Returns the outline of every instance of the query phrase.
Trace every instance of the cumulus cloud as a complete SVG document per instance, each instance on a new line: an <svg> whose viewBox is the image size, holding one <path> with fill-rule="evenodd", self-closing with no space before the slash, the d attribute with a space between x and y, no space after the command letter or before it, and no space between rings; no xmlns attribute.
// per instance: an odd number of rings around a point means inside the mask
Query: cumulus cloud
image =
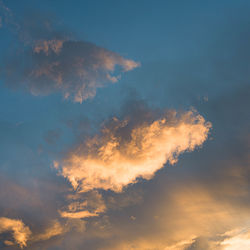
<svg viewBox="0 0 250 250"><path fill-rule="evenodd" d="M156 171L163 167L165 163L174 164L182 152L194 150L197 146L201 146L207 138L211 124L205 121L203 117L193 111L184 112L179 114L171 110L168 114L162 115L156 119L147 120L150 112L143 114L146 116L136 123L137 117L127 117L122 120L114 118L103 126L101 133L84 141L74 149L60 162L55 162L55 167L60 167L62 175L67 178L75 189L85 192L94 189L112 190L118 192L122 191L123 187L136 182L137 178L151 179Z"/></svg>
<svg viewBox="0 0 250 250"><path fill-rule="evenodd" d="M81 41L70 38L70 35L60 30L48 19L32 16L31 20L26 21L22 23L16 28L21 44L17 51L5 61L2 67L2 76L6 85L14 89L20 89L25 90L35 95L48 95L55 92L61 92L65 99L70 98L77 102L81 102L87 99L95 96L97 89L103 87L108 83L115 83L120 79L122 72L127 72L139 66L137 62L127 59L116 53L100 47L92 43L85 41Z"/></svg>
<svg viewBox="0 0 250 250"><path fill-rule="evenodd" d="M22 248L26 246L27 244L27 240L30 238L31 234L29 227L25 226L23 222L20 220L16 219L12 219L4 217L0 217L0 233L8 232L12 232L15 242ZM12 245L12 242L10 241L6 241L5 244L8 245Z"/></svg>

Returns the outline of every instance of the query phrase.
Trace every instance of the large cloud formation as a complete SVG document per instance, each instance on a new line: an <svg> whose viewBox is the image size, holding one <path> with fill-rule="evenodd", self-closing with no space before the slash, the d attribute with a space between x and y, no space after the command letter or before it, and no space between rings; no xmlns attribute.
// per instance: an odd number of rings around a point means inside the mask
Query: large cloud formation
<svg viewBox="0 0 250 250"><path fill-rule="evenodd" d="M46 95L56 92L61 92L65 99L71 98L76 102L81 102L87 99L95 96L97 88L102 87L109 82L114 83L118 81L122 72L129 71L139 66L139 63L132 60L126 59L116 53L103 48L99 47L92 43L84 41L75 40L65 31L60 30L51 20L34 16L31 17L21 23L16 23L10 10L0 2L0 9L4 14L4 22L8 25L17 33L20 42L18 50L5 61L2 66L2 76L6 85L15 89L23 89L35 95Z"/></svg>
<svg viewBox="0 0 250 250"><path fill-rule="evenodd" d="M0 233L8 232L10 231L13 233L13 237L17 244L19 244L21 248L25 247L26 245L27 240L30 238L31 232L29 228L30 227L25 226L23 222L20 220L7 218L5 217L0 217ZM7 245L11 245L14 244L13 242L9 241L5 241L6 246Z"/></svg>
<svg viewBox="0 0 250 250"><path fill-rule="evenodd" d="M163 167L165 163L174 164L177 160L178 156L185 151L193 151L197 146L201 146L207 138L211 124L201 116L192 111L185 112L178 114L174 111L171 111L166 114L162 115L156 119L143 119L135 123L136 117L127 117L122 120L114 118L103 127L100 134L86 140L70 152L67 157L60 162L55 162L55 168L61 166L61 174L69 180L74 188L84 192L94 189L112 190L118 192L122 191L123 187L136 182L137 178L151 179L156 171Z"/></svg>

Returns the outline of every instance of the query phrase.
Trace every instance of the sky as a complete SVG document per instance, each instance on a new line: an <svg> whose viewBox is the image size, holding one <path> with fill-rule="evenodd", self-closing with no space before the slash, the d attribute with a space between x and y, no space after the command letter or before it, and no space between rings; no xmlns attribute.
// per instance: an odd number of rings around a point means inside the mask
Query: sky
<svg viewBox="0 0 250 250"><path fill-rule="evenodd" d="M23 249L32 250L206 250L246 250L250 248L250 81L250 2L246 0L197 1L171 0L126 0L86 0L80 1L50 0L0 0L0 197L0 249L13 250Z"/></svg>

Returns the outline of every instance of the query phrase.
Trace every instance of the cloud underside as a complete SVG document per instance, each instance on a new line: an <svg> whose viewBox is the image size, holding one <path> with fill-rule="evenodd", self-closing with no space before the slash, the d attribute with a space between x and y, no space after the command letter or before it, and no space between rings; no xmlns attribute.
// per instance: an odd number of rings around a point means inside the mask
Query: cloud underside
<svg viewBox="0 0 250 250"><path fill-rule="evenodd" d="M202 116L195 114L192 110L179 115L175 112L170 112L167 117L162 117L151 122L141 120L139 124L134 125L129 118L120 121L116 118L102 129L101 134L88 139L67 154L69 155L60 162L55 162L55 167L61 167L61 174L70 181L73 187L79 191L85 192L94 189L112 190L117 192L121 192L123 188L129 184L135 183L138 178L151 179L156 171L163 167L165 163L174 164L182 152L194 150L197 146L201 146L207 138L211 124L206 122Z"/></svg>
<svg viewBox="0 0 250 250"><path fill-rule="evenodd" d="M112 250L119 249L124 250L128 249L143 250L153 249L174 250L233 250L248 249L250 242L250 234L249 213L248 208L231 203L225 202L225 200L218 200L214 194L208 190L198 186L189 187L187 192L183 185L179 190L171 190L172 194L167 200L163 198L158 204L148 204L150 211L138 216L135 221L127 222L123 232L121 229L123 227L117 224L110 234L110 239L102 249L105 250ZM115 232L120 229L119 233Z"/></svg>
<svg viewBox="0 0 250 250"><path fill-rule="evenodd" d="M115 53L85 41L79 41L55 39L49 40L37 40L31 42L28 46L24 47L22 51L9 61L4 67L3 75L6 85L16 89L20 88L30 92L34 95L47 95L56 92L61 92L66 99L69 98L76 102L81 102L87 99L95 96L97 88L103 87L108 83L116 83L120 78L122 72L130 71L140 65L132 60L126 59ZM20 64L21 61L25 63Z"/></svg>

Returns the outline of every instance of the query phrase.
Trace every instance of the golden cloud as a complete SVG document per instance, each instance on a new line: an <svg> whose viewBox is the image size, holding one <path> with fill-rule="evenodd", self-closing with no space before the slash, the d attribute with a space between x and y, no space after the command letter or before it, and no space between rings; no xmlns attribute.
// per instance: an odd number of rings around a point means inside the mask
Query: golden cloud
<svg viewBox="0 0 250 250"><path fill-rule="evenodd" d="M112 190L120 193L124 187L131 183L135 183L138 177L146 179L152 178L155 172L164 166L165 163L174 164L182 152L194 150L197 146L201 146L207 138L211 124L206 122L204 118L193 111L189 111L179 115L175 112L170 112L170 115L160 118L149 123L144 121L134 126L129 118L120 121L116 118L101 130L101 134L88 139L71 152L69 152L68 156L60 162L53 163L55 167L61 166L61 174L70 181L74 189L85 192L94 189Z"/></svg>
<svg viewBox="0 0 250 250"><path fill-rule="evenodd" d="M29 238L30 238L31 234L29 227L25 226L23 222L20 220L16 219L12 219L4 217L0 217L0 233L8 232L11 231L13 235L13 237L16 243L22 248L26 246L26 243ZM6 245L12 245L12 242L10 241L5 241Z"/></svg>
<svg viewBox="0 0 250 250"><path fill-rule="evenodd" d="M248 249L250 245L250 227L249 225L229 232L227 232L223 235L226 236L226 240L225 238L220 244L225 250L235 250Z"/></svg>

